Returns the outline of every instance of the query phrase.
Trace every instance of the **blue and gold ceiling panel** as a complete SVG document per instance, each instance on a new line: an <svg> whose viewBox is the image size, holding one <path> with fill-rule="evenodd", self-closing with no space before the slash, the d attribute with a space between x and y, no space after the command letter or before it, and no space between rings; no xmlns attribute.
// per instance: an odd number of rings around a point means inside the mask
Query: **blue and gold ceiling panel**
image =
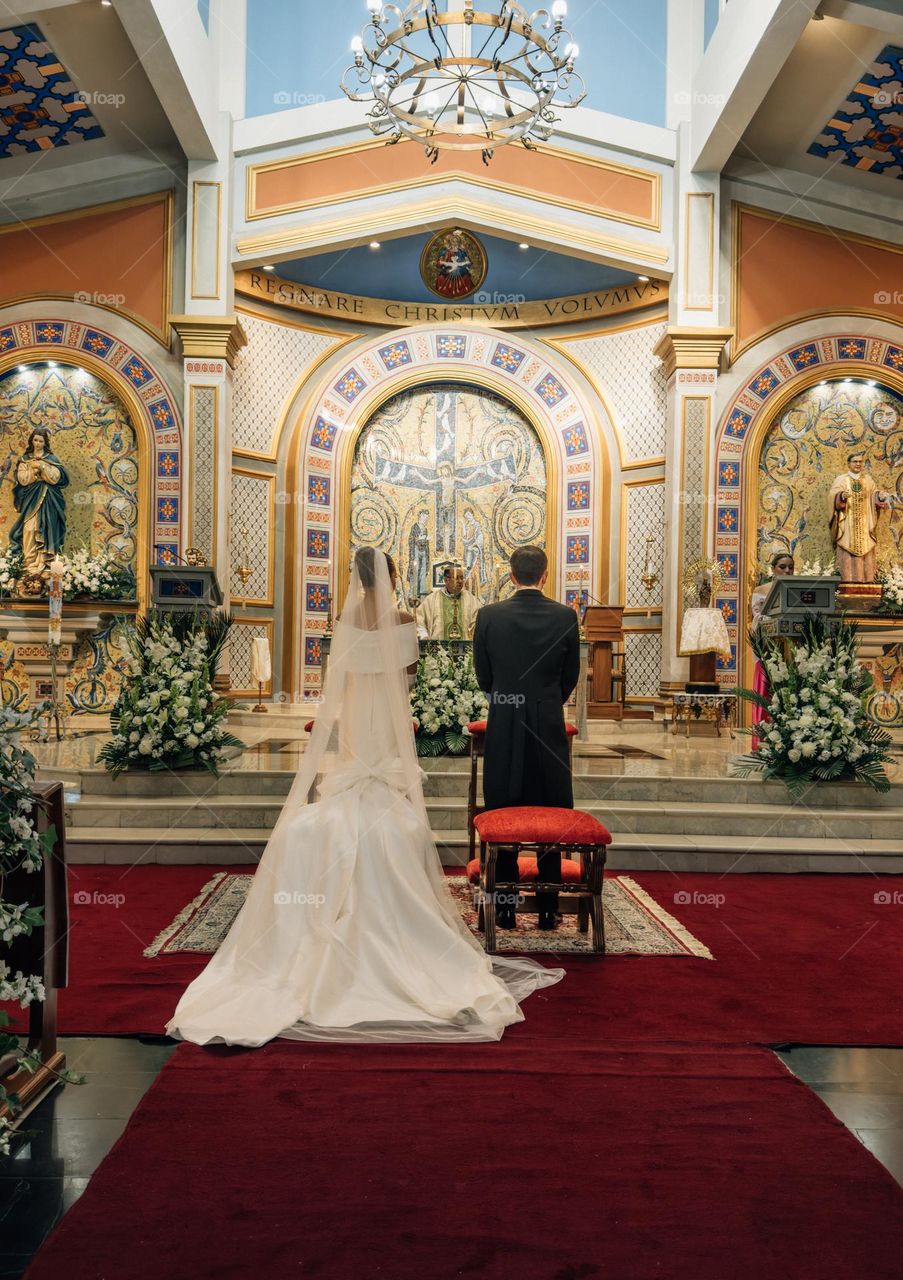
<svg viewBox="0 0 903 1280"><path fill-rule="evenodd" d="M33 25L0 29L0 157L21 155L73 144L104 136L102 128L92 113L86 95L79 93L68 72L45 40L40 30Z"/></svg>
<svg viewBox="0 0 903 1280"><path fill-rule="evenodd" d="M861 170L903 179L903 48L889 45L884 48L825 126L822 132L808 148L809 154L841 162Z"/></svg>

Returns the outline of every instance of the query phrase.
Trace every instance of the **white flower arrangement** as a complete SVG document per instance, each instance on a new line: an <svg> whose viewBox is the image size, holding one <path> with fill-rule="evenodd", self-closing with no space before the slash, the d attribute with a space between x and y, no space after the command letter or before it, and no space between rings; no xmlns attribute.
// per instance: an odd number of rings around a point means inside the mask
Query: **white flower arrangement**
<svg viewBox="0 0 903 1280"><path fill-rule="evenodd" d="M218 659L228 634L230 620L220 615L211 619L200 619L193 615L151 614L139 619L134 630L127 633L130 655L124 683L113 715L114 735L98 755L114 775L128 768L156 770L169 769L205 768L216 774L224 749L245 745L225 730L223 722L230 705L216 695L212 685Z"/></svg>
<svg viewBox="0 0 903 1280"><path fill-rule="evenodd" d="M418 721L417 748L419 755L462 754L467 746L466 726L470 721L486 717L487 701L477 683L470 652L456 657L442 646L427 648L419 663L415 683L411 693L411 709L413 718Z"/></svg>
<svg viewBox="0 0 903 1280"><path fill-rule="evenodd" d="M35 820L37 803L33 795L35 764L33 756L19 745L21 731L30 726L37 712L22 715L0 705L0 888L11 873L21 871L32 873L39 871L54 839L54 831L38 833ZM23 1009L46 998L41 976L14 971L0 955L0 1004L16 1003ZM29 935L43 924L43 908L23 902L14 903L0 899L0 945L8 946L17 938ZM18 1065L32 1070L41 1062L38 1052L21 1046L17 1037L5 1031L11 1021L5 1010L0 1009L0 1059L14 1054ZM0 1083L0 1102L6 1106L9 1115L0 1118L0 1154L8 1154L17 1106L15 1098ZM65 1073L59 1073L62 1079L74 1079Z"/></svg>
<svg viewBox="0 0 903 1280"><path fill-rule="evenodd" d="M22 554L14 551L8 546L0 552L0 597L13 595L18 581L21 576L24 567Z"/></svg>
<svg viewBox="0 0 903 1280"><path fill-rule="evenodd" d="M796 571L797 576L826 577L835 576L837 572L836 567L835 560L832 556L831 560L826 560L823 565L819 557L812 561L806 560Z"/></svg>
<svg viewBox="0 0 903 1280"><path fill-rule="evenodd" d="M903 565L898 564L880 573L877 578L883 588L877 611L883 614L894 615L903 614Z"/></svg>
<svg viewBox="0 0 903 1280"><path fill-rule="evenodd" d="M83 597L100 600L130 600L135 598L136 588L134 572L129 565L124 564L107 550L92 556L86 547L69 553L60 553L59 557L63 564L63 597L67 600ZM22 554L7 548L0 552L0 596L15 597L24 566Z"/></svg>
<svg viewBox="0 0 903 1280"><path fill-rule="evenodd" d="M842 621L833 629L822 615L809 615L801 641L784 657L780 642L758 631L751 633L750 643L765 669L771 689L770 698L746 689L739 692L769 714L756 728L760 741L757 750L734 761L734 772L743 777L755 772L783 780L791 791L800 792L813 782L839 780L863 781L879 792L890 788L883 766L890 758L891 739L870 720L865 709L865 698L872 686L871 678L856 658L856 626Z"/></svg>

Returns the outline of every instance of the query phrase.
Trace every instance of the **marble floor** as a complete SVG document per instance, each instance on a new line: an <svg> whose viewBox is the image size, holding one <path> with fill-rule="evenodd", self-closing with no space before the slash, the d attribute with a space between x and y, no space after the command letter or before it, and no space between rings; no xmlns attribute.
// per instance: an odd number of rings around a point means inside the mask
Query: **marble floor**
<svg viewBox="0 0 903 1280"><path fill-rule="evenodd" d="M104 1038L64 1037L61 1042L71 1068L85 1075L85 1084L57 1089L24 1122L33 1135L14 1140L11 1156L0 1160L0 1280L19 1280L44 1238L84 1190L92 1174L123 1131L134 1109L176 1046L160 1038ZM793 1046L776 1050L781 1058L824 1102L903 1186L903 1049Z"/></svg>
<svg viewBox="0 0 903 1280"><path fill-rule="evenodd" d="M731 759L749 750L749 736L741 731L733 735L724 729L718 737L709 725L694 726L690 737L686 737L682 727L676 736L665 721L592 721L587 741L574 743L574 774L647 777L717 778L729 775ZM225 767L230 771L253 772L295 772L308 739L303 727L311 712L279 713L270 714L232 713L228 727L246 744L246 750L228 761ZM61 742L31 743L42 776L77 784L79 772L96 768L97 754L108 737L108 730L86 731L76 727L72 736ZM903 729L893 734L897 757L887 770L892 781L903 782ZM443 769L453 762L441 757ZM467 762L461 758L456 762L464 769Z"/></svg>

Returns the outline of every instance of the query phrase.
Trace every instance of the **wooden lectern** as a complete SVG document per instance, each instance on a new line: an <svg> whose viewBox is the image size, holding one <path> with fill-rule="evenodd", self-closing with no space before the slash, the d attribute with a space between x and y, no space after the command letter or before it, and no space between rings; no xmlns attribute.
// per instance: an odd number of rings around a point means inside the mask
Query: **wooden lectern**
<svg viewBox="0 0 903 1280"><path fill-rule="evenodd" d="M587 716L592 719L623 719L625 712L625 689L623 606L587 606L583 621L585 635L589 646Z"/></svg>

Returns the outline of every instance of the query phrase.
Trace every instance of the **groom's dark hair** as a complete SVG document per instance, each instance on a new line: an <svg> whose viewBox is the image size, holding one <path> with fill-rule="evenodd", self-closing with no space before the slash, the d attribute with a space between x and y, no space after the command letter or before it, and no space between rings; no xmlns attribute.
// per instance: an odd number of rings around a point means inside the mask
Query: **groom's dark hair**
<svg viewBox="0 0 903 1280"><path fill-rule="evenodd" d="M518 585L530 587L537 585L548 567L548 560L546 554L542 548L532 545L527 545L514 550L510 557L510 563L511 571Z"/></svg>

